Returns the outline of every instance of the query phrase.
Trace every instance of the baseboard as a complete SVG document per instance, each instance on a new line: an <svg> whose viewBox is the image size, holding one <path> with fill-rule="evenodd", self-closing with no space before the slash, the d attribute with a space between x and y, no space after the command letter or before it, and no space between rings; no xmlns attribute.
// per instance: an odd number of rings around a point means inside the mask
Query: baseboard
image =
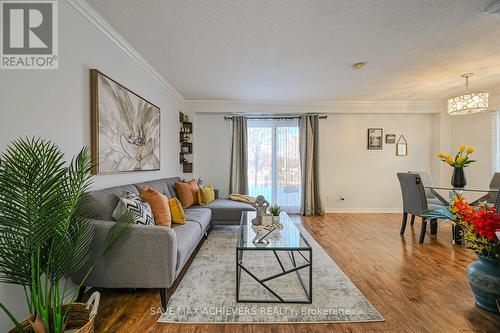
<svg viewBox="0 0 500 333"><path fill-rule="evenodd" d="M402 212L402 208L326 208L325 211L327 213L400 213Z"/></svg>

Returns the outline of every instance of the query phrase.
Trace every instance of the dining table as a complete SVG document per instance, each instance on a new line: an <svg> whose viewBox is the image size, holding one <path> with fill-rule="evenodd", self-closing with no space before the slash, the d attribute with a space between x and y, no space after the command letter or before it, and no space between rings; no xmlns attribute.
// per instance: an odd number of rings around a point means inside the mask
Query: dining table
<svg viewBox="0 0 500 333"><path fill-rule="evenodd" d="M461 188L450 186L433 186L424 186L424 188L429 190L435 198L436 198L446 207L450 206L452 198L457 194L463 195L472 206L476 206L486 201L498 208L500 203L500 189L480 188L471 188L467 187ZM452 243L458 245L462 244L462 235L460 226L452 225Z"/></svg>

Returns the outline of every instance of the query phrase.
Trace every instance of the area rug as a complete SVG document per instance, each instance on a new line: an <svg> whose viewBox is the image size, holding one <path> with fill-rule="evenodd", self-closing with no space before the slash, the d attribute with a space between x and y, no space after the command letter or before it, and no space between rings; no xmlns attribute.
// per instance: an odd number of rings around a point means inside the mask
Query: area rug
<svg viewBox="0 0 500 333"><path fill-rule="evenodd" d="M313 304L240 303L236 301L236 258L237 226L216 226L200 249L183 279L170 299L167 310L157 321L161 323L318 323L365 322L384 321L384 319L336 264L307 232L302 226L297 225L313 249ZM246 251L243 260L245 266L249 268L260 278L276 274L282 271L272 251ZM305 297L298 278L294 272L268 282L274 291L279 291L280 296L298 300ZM276 298L247 274L243 272L240 290L240 298L247 299L272 300ZM291 267L291 261L287 263L286 252L280 257L287 270ZM306 285L308 284L308 271L300 273Z"/></svg>

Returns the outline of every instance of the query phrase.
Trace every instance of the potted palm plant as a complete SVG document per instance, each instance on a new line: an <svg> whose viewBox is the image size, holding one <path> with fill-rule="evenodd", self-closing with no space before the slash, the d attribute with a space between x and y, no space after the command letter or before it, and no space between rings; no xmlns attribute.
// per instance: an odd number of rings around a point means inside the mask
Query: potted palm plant
<svg viewBox="0 0 500 333"><path fill-rule="evenodd" d="M493 312L499 312L496 302L500 297L500 241L495 233L500 229L500 214L496 213L495 208L489 206L485 203L478 206L472 206L468 204L463 195L459 193L455 193L452 197L450 208L432 211L425 216L429 220L439 218L451 220L456 225L460 226L463 232L467 247L477 254L478 260L468 266L467 273L468 280L476 300L476 304L483 308Z"/></svg>
<svg viewBox="0 0 500 333"><path fill-rule="evenodd" d="M30 314L29 318L21 322L14 317L4 304L0 302L0 307L12 321L15 327L11 332L59 333L71 328L80 328L80 332L93 332L93 326L86 323L91 318L82 321L82 317L76 312L80 308L75 305L78 287L70 291L68 283L69 276L84 265L88 258L93 234L93 227L88 218L91 214L91 203L87 192L91 184L91 161L88 147L83 148L69 163L64 161L64 155L60 149L50 141L39 138L22 138L12 142L0 156L0 282L22 286L25 291L27 306ZM133 215L125 214L109 231L101 251L102 255L129 229L134 220Z"/></svg>

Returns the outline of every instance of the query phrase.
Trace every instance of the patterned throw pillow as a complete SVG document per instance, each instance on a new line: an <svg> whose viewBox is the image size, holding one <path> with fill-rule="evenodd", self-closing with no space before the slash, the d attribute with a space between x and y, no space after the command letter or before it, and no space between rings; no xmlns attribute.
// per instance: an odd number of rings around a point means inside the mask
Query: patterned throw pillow
<svg viewBox="0 0 500 333"><path fill-rule="evenodd" d="M150 205L145 201L135 194L130 192L125 192L120 198L119 202L112 215L113 219L117 220L124 214L128 211L132 213L136 218L136 223L144 225L155 225L155 222Z"/></svg>

